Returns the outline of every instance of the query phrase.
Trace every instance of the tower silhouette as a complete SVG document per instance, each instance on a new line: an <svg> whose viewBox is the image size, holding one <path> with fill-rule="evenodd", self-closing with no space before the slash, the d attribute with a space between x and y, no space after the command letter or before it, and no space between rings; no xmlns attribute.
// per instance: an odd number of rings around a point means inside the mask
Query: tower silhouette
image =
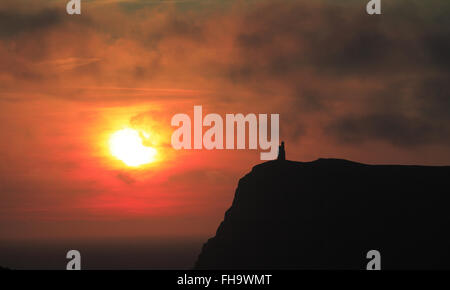
<svg viewBox="0 0 450 290"><path fill-rule="evenodd" d="M282 141L280 146L279 147L278 156L277 160L286 160L285 152L285 148L284 141Z"/></svg>

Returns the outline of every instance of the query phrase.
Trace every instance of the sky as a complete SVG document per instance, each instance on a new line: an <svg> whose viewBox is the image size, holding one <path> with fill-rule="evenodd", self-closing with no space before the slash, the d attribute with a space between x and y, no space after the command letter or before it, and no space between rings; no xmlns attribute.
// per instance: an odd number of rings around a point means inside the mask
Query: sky
<svg viewBox="0 0 450 290"><path fill-rule="evenodd" d="M238 0L123 1L101 0L82 1L82 15L68 16L65 10L66 1L1 0L0 9L0 241L133 238L205 238L213 236L226 210L231 204L238 180L260 162L259 150L174 150L170 143L172 115L183 113L193 116L193 105L202 105L204 113L280 114L280 138L286 142L287 159L299 161L310 161L320 158L341 158L373 164L405 164L450 165L450 3L446 0L414 1L410 0L382 1L382 15L370 16L365 13L366 1ZM131 168L110 154L108 143L112 134L124 128L146 131L150 136L145 144L157 150L156 161L144 166Z"/></svg>

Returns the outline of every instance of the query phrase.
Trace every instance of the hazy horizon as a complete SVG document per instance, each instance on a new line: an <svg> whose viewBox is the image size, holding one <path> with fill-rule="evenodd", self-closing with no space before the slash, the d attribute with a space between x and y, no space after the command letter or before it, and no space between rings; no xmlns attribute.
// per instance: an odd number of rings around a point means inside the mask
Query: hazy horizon
<svg viewBox="0 0 450 290"><path fill-rule="evenodd" d="M65 270L69 259L66 259L66 254L69 250L76 249L81 253L82 270L134 270L176 269L185 270L193 268L194 264L207 237L203 238L177 238L173 237L165 238L141 238L122 238L97 240L83 239L53 241L49 240L35 241L0 241L0 266L20 270Z"/></svg>

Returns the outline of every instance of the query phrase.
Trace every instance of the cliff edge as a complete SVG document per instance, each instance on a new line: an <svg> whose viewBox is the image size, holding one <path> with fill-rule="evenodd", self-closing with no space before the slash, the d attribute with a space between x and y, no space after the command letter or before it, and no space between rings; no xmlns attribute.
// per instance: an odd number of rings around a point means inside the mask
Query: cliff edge
<svg viewBox="0 0 450 290"><path fill-rule="evenodd" d="M430 166L369 165L337 159L319 159L312 162L297 162L282 160L270 161L256 166L246 175L239 182L232 205L225 213L224 221L219 226L216 235L205 243L195 265L195 269L365 269L368 260L365 255L372 249L381 252L382 269L450 269L450 237L449 233L450 217L450 166L435 167Z"/></svg>

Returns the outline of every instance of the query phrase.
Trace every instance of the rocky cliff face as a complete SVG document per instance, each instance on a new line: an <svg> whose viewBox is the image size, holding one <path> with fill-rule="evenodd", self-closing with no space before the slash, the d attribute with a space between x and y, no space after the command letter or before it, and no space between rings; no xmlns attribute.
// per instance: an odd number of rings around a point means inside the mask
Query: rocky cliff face
<svg viewBox="0 0 450 290"><path fill-rule="evenodd" d="M400 166L369 165L334 159L320 159L313 162L271 161L255 166L252 171L240 180L233 202L215 236L206 242L195 265L196 269L365 269L368 260L366 256L368 251L374 249L381 252L382 269L450 269L450 189L450 167Z"/></svg>

